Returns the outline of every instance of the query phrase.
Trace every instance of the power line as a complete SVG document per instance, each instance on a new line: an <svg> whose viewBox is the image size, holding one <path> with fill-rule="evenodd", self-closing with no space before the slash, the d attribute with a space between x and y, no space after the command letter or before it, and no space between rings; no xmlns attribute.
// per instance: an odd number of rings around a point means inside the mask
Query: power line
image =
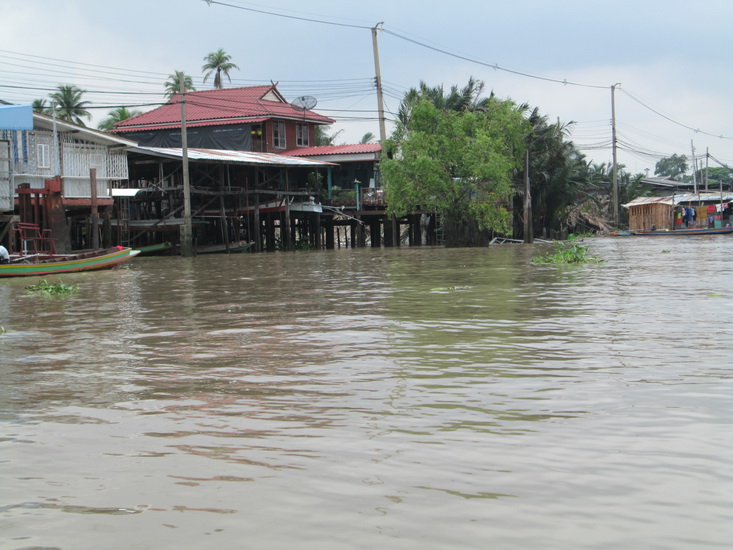
<svg viewBox="0 0 733 550"><path fill-rule="evenodd" d="M212 0L203 0L209 5L214 4L232 8L284 18L322 24L344 27L370 30L372 27L365 25L361 25L341 23L314 18L283 14L259 9L250 8L239 5Z"/></svg>
<svg viewBox="0 0 733 550"><path fill-rule="evenodd" d="M587 84L576 82L541 76L528 73L503 67L495 63L493 64L477 60L464 55L453 53L441 48L413 39L407 37L383 28L383 32L387 33L400 39L443 54L472 63L493 69L529 78L568 85L588 88L603 89L610 89L609 85L599 85Z"/></svg>
<svg viewBox="0 0 733 550"><path fill-rule="evenodd" d="M698 133L713 137L716 137L722 139L733 139L732 137L710 133L679 122L651 107L622 88L621 91L634 101L659 116L674 124L692 131Z"/></svg>

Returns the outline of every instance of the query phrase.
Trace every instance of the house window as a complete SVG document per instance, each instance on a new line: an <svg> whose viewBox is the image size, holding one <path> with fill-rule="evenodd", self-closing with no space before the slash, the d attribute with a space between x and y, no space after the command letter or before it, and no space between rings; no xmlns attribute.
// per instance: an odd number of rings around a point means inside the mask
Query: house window
<svg viewBox="0 0 733 550"><path fill-rule="evenodd" d="M283 149L286 148L285 123L283 122L273 122L273 145L275 148L279 148Z"/></svg>
<svg viewBox="0 0 733 550"><path fill-rule="evenodd" d="M50 145L46 143L38 143L37 146L37 164L38 168L45 169L51 169L50 160Z"/></svg>
<svg viewBox="0 0 733 550"><path fill-rule="evenodd" d="M309 147L309 129L308 125L304 124L296 124L296 145L299 147Z"/></svg>

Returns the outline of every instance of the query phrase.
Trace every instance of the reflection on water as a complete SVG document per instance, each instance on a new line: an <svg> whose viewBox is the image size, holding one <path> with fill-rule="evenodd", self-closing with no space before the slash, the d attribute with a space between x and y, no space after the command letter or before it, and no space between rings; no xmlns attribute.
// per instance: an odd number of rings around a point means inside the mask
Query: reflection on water
<svg viewBox="0 0 733 550"><path fill-rule="evenodd" d="M604 264L561 268L529 263L542 245L493 247L489 249L388 249L175 258L140 258L116 271L66 276L64 281L79 284L79 293L65 300L26 296L26 280L2 281L0 415L1 462L0 548L266 548L720 548L733 542L730 501L731 404L730 239L724 236L683 240L595 239L588 243Z"/></svg>

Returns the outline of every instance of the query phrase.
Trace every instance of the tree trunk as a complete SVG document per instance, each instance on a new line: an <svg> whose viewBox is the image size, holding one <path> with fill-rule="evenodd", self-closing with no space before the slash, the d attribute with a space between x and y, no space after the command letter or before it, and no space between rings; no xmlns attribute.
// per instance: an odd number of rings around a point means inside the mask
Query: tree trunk
<svg viewBox="0 0 733 550"><path fill-rule="evenodd" d="M490 234L488 231L480 230L475 220L471 218L464 213L447 213L444 222L445 247L478 247L487 246L490 240Z"/></svg>

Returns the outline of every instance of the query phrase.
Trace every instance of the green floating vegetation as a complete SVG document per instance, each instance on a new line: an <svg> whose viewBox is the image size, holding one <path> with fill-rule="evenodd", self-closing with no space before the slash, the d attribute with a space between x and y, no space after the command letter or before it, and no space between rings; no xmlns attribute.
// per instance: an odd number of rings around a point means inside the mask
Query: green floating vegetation
<svg viewBox="0 0 733 550"><path fill-rule="evenodd" d="M41 295L51 297L67 296L74 293L79 289L77 284L70 285L63 282L53 283L49 283L46 279L42 279L38 284L24 287L28 294L37 295Z"/></svg>
<svg viewBox="0 0 733 550"><path fill-rule="evenodd" d="M591 232L583 232L585 233L569 234L568 236L568 240L572 242L574 241L581 240L585 238L591 238L596 236L596 234Z"/></svg>
<svg viewBox="0 0 733 550"><path fill-rule="evenodd" d="M561 242L556 245L555 251L543 256L539 255L533 259L533 264L565 264L588 263L599 263L603 261L596 256L590 255L586 246L577 243L567 244Z"/></svg>

